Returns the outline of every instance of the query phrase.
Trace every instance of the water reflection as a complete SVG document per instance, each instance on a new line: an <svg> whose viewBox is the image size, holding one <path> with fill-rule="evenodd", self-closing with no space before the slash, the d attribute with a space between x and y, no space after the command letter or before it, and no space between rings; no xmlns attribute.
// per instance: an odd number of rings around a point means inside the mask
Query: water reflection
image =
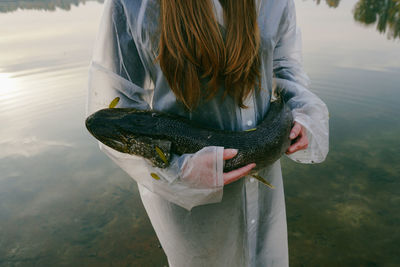
<svg viewBox="0 0 400 267"><path fill-rule="evenodd" d="M387 33L387 37L390 39L395 39L400 37L400 0L389 0L385 1L381 0L359 0L355 6L353 10L354 19L359 22L367 26L377 24L376 29L381 33ZM341 0L325 0L326 4L330 7L335 8L339 6ZM321 0L315 0L318 6L321 2Z"/></svg>
<svg viewBox="0 0 400 267"><path fill-rule="evenodd" d="M338 7L338 6L340 2L340 0L325 0L326 4L330 7L334 7L334 8ZM321 0L315 0L318 6L320 4Z"/></svg>
<svg viewBox="0 0 400 267"><path fill-rule="evenodd" d="M372 25L377 24L376 28L381 33L387 33L387 37L390 39L395 39L400 37L400 0L389 0L385 1L379 0L360 0L353 9L354 19L359 22L365 25ZM56 8L60 8L64 10L70 10L72 5L77 6L92 1L103 3L105 0L24 0L6 0L0 2L0 12L5 13L15 11L19 9L30 9L52 11L56 10ZM325 2L329 7L336 8L339 6L341 0L325 0ZM319 5L322 0L313 0Z"/></svg>
<svg viewBox="0 0 400 267"><path fill-rule="evenodd" d="M101 1L4 1L0 0L0 6L10 10L21 3L42 3L40 10L51 10L51 4L58 5L55 12L41 12L22 10L0 14L0 266L163 266L168 264L141 203L135 182L101 152L83 126L88 66L102 10ZM400 266L400 233L397 228L400 217L399 177L400 169L400 133L399 104L400 64L399 43L380 38L374 31L365 30L354 23L352 12L376 10L363 17L375 17L378 24L394 24L399 13L398 4L388 0L381 3L368 5L380 1L317 1L338 9L317 7L313 1L296 0L299 22L303 32L306 69L312 80L312 89L328 104L331 116L331 150L326 163L310 166L297 164L286 159L282 161L285 182L291 266ZM66 5L81 5L68 12L59 10Z"/></svg>
<svg viewBox="0 0 400 267"><path fill-rule="evenodd" d="M359 22L363 23L366 25L372 25L377 23L377 30L381 33L385 33L387 30L387 37L390 39L400 38L400 0L390 0L386 1L378 0L360 0L356 5L354 9L354 19Z"/></svg>
<svg viewBox="0 0 400 267"><path fill-rule="evenodd" d="M0 12L5 13L15 11L19 9L29 9L40 10L53 11L57 9L55 8L60 8L64 10L70 10L72 5L77 6L80 4L84 4L90 1L95 1L101 3L105 0L2 0L0 3Z"/></svg>

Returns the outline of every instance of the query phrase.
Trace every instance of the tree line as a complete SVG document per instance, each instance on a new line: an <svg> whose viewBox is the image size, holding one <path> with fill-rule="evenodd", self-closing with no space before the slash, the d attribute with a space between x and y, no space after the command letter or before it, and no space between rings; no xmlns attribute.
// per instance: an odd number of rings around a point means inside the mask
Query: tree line
<svg viewBox="0 0 400 267"><path fill-rule="evenodd" d="M19 9L25 9L40 10L53 11L59 8L65 10L70 10L72 6L77 6L81 4L85 4L87 2L91 1L95 1L101 3L105 0L0 0L0 12L4 13L11 12L15 11Z"/></svg>
<svg viewBox="0 0 400 267"><path fill-rule="evenodd" d="M365 25L376 25L377 30L381 33L387 33L387 37L390 39L395 39L400 37L400 0L359 0L356 4L353 10L353 14L355 21L359 22ZM340 0L325 0L326 4L330 7L336 8L340 5ZM314 0L319 6L321 0Z"/></svg>

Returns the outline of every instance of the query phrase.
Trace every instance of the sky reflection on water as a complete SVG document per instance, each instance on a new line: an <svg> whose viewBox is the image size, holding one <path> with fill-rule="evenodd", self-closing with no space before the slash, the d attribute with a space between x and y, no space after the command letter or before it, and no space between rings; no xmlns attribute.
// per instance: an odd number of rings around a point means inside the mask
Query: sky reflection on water
<svg viewBox="0 0 400 267"><path fill-rule="evenodd" d="M36 8L50 10L54 3L63 3L53 12L30 10L17 10L30 1L13 1L12 12L0 13L0 120L2 127L0 134L0 265L46 266L63 265L110 266L108 265L161 266L166 262L139 198L135 182L102 154L83 126L88 66L102 8L101 1L37 1ZM312 89L328 104L331 116L331 151L326 162L318 165L301 165L283 159L283 168L286 192L291 266L399 266L400 235L398 229L400 218L399 176L400 146L399 100L400 94L400 43L395 34L390 37L391 26L387 26L386 33L391 39L354 21L354 6L380 6L376 23L380 25L386 9L391 15L399 9L382 7L377 1L326 1L328 5L318 5L313 1L297 1L298 22L302 29L305 68L312 79ZM381 1L398 5L399 1ZM366 10L359 14L374 14ZM6 10L2 1L0 11Z"/></svg>

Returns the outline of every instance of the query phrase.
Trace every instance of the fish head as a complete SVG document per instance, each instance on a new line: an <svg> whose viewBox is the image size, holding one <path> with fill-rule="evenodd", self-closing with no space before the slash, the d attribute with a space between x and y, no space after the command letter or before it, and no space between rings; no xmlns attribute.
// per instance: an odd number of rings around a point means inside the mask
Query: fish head
<svg viewBox="0 0 400 267"><path fill-rule="evenodd" d="M144 111L139 111L134 109L112 108L97 111L88 117L85 122L87 130L98 140L104 144L120 152L142 156L150 160L154 166L166 168L169 164L171 145L170 141L157 138L153 134L158 132L154 128L154 119L150 119L153 115Z"/></svg>
<svg viewBox="0 0 400 267"><path fill-rule="evenodd" d="M123 152L127 152L129 143L129 139L126 134L120 126L119 122L122 118L122 112L116 109L104 109L94 113L87 118L85 122L86 127L91 134L98 140L104 144L118 151Z"/></svg>

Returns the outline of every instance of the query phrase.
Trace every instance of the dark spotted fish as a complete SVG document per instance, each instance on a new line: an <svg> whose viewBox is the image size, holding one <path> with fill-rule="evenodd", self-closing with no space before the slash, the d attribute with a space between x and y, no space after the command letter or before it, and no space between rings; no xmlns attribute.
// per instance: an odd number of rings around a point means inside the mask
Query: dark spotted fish
<svg viewBox="0 0 400 267"><path fill-rule="evenodd" d="M194 153L207 146L219 146L238 149L238 154L232 159L225 161L224 171L229 171L254 162L260 168L270 165L280 158L290 145L289 135L293 122L292 114L289 108L285 105L283 100L279 97L276 101L271 102L270 108L262 122L254 129L239 132L211 129L205 127L183 117L154 111L145 111L129 108L110 108L97 111L86 119L86 127L94 137L106 145L120 152L141 156L149 160L157 167L164 168L168 166L172 153L180 155L187 153Z"/></svg>

